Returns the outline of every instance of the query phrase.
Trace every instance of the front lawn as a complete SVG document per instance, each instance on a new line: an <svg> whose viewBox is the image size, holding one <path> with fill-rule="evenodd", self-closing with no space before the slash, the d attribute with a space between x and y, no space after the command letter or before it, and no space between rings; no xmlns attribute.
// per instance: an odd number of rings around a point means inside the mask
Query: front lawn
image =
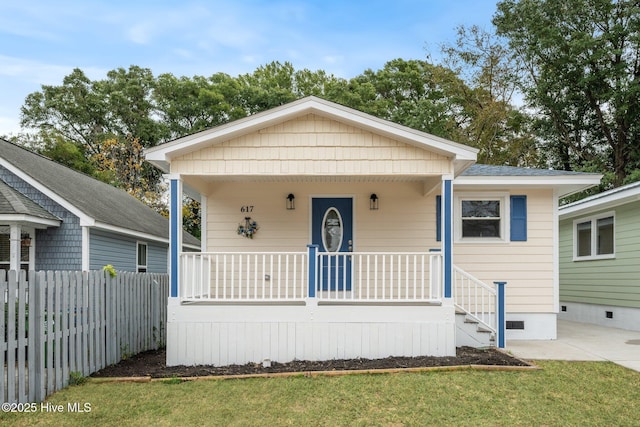
<svg viewBox="0 0 640 427"><path fill-rule="evenodd" d="M57 392L43 404L45 408L64 408L64 413L44 412L38 403L38 412L31 414L0 414L0 424L16 426L38 425L73 426L125 425L154 426L218 425L223 426L304 426L439 425L466 426L524 425L571 426L597 425L610 426L638 425L640 418L640 373L606 362L569 362L545 361L538 364L544 369L535 371L435 371L431 372L333 377L297 377L215 381L211 380L183 382L172 380L149 383L104 383L90 382ZM81 413L69 413L69 407L86 409Z"/></svg>

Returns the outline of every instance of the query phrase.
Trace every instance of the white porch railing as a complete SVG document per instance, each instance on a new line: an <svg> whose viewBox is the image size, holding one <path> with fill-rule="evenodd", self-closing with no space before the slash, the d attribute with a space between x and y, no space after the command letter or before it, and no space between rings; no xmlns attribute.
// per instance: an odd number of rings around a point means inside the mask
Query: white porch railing
<svg viewBox="0 0 640 427"><path fill-rule="evenodd" d="M388 253L358 252L337 254L324 252L318 254L318 289L317 296L319 300L343 302L437 302L441 300L442 290L441 255L437 253Z"/></svg>
<svg viewBox="0 0 640 427"><path fill-rule="evenodd" d="M488 285L459 268L455 266L453 268L453 287L452 285L454 303L457 307L465 311L467 315L492 332L497 333L497 307L498 305L496 289Z"/></svg>
<svg viewBox="0 0 640 427"><path fill-rule="evenodd" d="M310 260L307 252L228 253L185 253L181 254L180 299L185 302L268 302L305 301L309 294L309 261L313 262L313 271L317 271L315 296L319 301L354 302L440 302L442 297L442 259L440 253L372 253L366 252L338 254L319 253Z"/></svg>
<svg viewBox="0 0 640 427"><path fill-rule="evenodd" d="M182 253L181 258L181 272L180 297L182 301L229 301L262 302L303 301L307 295L307 279L308 257L306 252L230 253L199 253Z"/></svg>

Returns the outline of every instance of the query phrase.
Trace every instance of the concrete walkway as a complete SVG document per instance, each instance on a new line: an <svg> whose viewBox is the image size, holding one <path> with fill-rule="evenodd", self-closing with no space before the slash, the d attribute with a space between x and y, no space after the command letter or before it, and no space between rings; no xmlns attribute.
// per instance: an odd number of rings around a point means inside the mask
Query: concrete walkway
<svg viewBox="0 0 640 427"><path fill-rule="evenodd" d="M518 358L529 360L565 360L588 361L610 361L620 365L640 372L640 331L631 331L563 320L558 320L557 340L535 341L523 341L511 340L506 342L506 350Z"/></svg>

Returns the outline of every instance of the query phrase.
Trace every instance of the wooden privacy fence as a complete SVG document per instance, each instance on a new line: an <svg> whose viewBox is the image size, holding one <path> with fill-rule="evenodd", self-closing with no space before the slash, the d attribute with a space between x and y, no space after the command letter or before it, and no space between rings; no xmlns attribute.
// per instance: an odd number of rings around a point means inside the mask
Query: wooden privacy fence
<svg viewBox="0 0 640 427"><path fill-rule="evenodd" d="M0 386L1 402L18 403L39 402L52 393L67 386L71 377L86 376L132 355L164 346L166 339L167 300L169 288L168 275L118 272L115 278L101 271L83 272L8 272L0 271L0 341L0 364L4 369L4 376Z"/></svg>

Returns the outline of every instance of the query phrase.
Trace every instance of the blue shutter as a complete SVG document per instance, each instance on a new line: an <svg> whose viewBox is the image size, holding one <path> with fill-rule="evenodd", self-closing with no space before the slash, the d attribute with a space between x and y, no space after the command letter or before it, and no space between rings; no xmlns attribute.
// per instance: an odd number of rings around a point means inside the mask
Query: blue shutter
<svg viewBox="0 0 640 427"><path fill-rule="evenodd" d="M441 213L442 203L442 198L439 194L436 197L436 241L439 241L438 242L442 240L442 229L441 231L442 223Z"/></svg>
<svg viewBox="0 0 640 427"><path fill-rule="evenodd" d="M527 241L527 197L524 195L520 195L516 196L511 196L510 213L510 241Z"/></svg>

